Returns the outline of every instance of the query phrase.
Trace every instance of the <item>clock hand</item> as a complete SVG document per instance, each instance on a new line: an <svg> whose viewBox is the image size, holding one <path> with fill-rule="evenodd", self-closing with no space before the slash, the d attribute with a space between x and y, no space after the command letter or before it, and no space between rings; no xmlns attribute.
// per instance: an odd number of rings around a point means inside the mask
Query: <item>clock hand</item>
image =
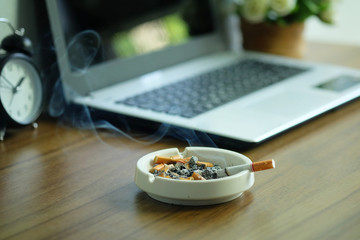
<svg viewBox="0 0 360 240"><path fill-rule="evenodd" d="M2 77L8 84L8 86L9 84L11 88L14 88L14 85L6 78L2 75L0 75L0 77Z"/></svg>
<svg viewBox="0 0 360 240"><path fill-rule="evenodd" d="M8 104L9 108L12 104L14 98L14 94L12 94L10 101L10 103Z"/></svg>
<svg viewBox="0 0 360 240"><path fill-rule="evenodd" d="M19 89L21 85L25 79L25 77L22 77L14 88L13 90L15 94L17 91L19 91Z"/></svg>
<svg viewBox="0 0 360 240"><path fill-rule="evenodd" d="M13 89L13 88L7 85L0 84L0 88L4 88L12 91Z"/></svg>
<svg viewBox="0 0 360 240"><path fill-rule="evenodd" d="M11 82L8 79L1 75L1 76L11 87L12 93L11 98L9 104L10 107L12 105L15 93L17 93L19 90L21 85L25 79L25 77L22 77L18 82L16 85L17 86L13 86Z"/></svg>

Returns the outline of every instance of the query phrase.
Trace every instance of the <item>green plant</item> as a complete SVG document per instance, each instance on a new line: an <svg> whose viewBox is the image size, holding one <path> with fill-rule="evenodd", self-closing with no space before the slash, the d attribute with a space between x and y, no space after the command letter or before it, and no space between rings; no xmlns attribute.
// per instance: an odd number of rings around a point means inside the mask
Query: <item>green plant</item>
<svg viewBox="0 0 360 240"><path fill-rule="evenodd" d="M234 0L237 13L244 19L253 23L268 22L280 25L287 25L296 22L304 22L308 18L312 16L318 17L321 21L329 24L333 23L333 13L334 5L336 0Z"/></svg>

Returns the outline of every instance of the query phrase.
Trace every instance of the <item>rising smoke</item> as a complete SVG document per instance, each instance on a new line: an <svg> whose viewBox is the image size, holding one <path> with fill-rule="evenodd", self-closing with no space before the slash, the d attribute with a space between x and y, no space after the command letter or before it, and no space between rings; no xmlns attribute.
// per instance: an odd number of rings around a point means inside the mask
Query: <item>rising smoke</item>
<svg viewBox="0 0 360 240"><path fill-rule="evenodd" d="M61 123L82 129L92 130L99 136L98 131L109 131L119 137L125 137L139 143L146 144L151 144L160 141L165 136L169 136L186 142L191 146L209 146L216 147L214 141L206 133L198 132L188 129L173 126L163 123L158 124L155 130L148 134L139 138L131 135L133 127L126 116L110 114L106 114L101 111L90 108L84 105L75 105L67 101L64 96L64 91L71 92L71 95L80 95L73 89L69 89L69 86L62 84L61 79L61 73L53 87L47 110L50 116L58 118ZM80 75L87 75L90 66L101 54L101 37L96 31L88 30L77 34L72 38L67 47L67 55L71 63L71 70ZM87 84L90 85L92 81L88 81ZM144 122L143 124L148 124Z"/></svg>

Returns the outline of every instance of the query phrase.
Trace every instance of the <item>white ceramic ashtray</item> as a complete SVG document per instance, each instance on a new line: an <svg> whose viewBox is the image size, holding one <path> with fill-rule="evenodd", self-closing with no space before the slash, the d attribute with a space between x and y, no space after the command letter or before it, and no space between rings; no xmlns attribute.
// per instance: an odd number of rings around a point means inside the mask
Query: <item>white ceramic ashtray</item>
<svg viewBox="0 0 360 240"><path fill-rule="evenodd" d="M250 188L254 183L254 170L252 161L247 157L239 153L232 151L223 149L206 147L188 147L181 153L177 148L173 148L156 151L148 154L139 159L136 166L135 181L136 185L145 192L152 198L162 202L181 205L206 205L217 204L229 201L239 197L242 193ZM196 156L199 161L211 163L220 167L223 172L230 173L229 176L214 179L190 181L157 176L149 171L154 167L154 158L157 156L171 157L180 155L184 158ZM239 172L239 166L244 168ZM227 172L222 170L228 169Z"/></svg>

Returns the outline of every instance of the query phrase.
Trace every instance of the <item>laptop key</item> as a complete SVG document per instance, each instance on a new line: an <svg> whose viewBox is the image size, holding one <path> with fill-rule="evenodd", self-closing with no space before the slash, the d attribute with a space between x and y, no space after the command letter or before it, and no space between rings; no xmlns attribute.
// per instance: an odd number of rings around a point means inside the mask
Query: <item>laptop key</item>
<svg viewBox="0 0 360 240"><path fill-rule="evenodd" d="M128 106L141 108L180 116L188 118L191 118L244 96L260 89L271 85L308 70L299 68L280 65L253 60L244 60L235 64L190 78L150 91L125 99L116 101L117 104L123 104Z"/></svg>

